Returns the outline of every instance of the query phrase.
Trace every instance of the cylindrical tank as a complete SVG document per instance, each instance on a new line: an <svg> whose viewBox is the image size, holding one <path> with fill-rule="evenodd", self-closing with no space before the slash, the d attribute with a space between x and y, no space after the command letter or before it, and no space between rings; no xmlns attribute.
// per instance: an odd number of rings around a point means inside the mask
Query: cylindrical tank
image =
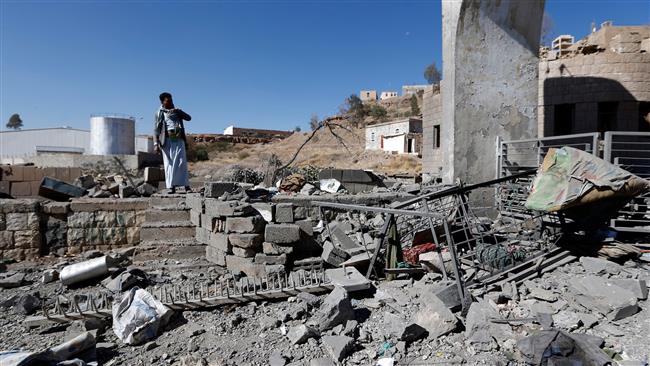
<svg viewBox="0 0 650 366"><path fill-rule="evenodd" d="M116 155L120 154L127 155L131 155L135 154L135 120L133 117L113 115L93 115L90 119L90 154L95 155Z"/></svg>

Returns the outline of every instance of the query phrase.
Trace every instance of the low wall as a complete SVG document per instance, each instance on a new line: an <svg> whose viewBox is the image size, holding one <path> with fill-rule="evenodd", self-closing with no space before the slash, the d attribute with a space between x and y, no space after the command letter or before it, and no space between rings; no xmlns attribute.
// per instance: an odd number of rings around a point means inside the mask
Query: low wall
<svg viewBox="0 0 650 366"><path fill-rule="evenodd" d="M103 251L137 245L140 241L140 230L145 218L145 212L150 206L150 200L146 198L118 199L100 199L85 198L64 202L53 202L30 199L0 199L0 258L7 258L19 261L36 258L42 255L54 254L60 256L68 254L77 254L83 251L94 249Z"/></svg>

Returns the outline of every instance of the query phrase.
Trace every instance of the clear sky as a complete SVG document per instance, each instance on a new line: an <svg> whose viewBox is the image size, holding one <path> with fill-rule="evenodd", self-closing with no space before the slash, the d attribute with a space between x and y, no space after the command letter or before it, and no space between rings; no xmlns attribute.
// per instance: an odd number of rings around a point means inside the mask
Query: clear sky
<svg viewBox="0 0 650 366"><path fill-rule="evenodd" d="M336 113L345 97L361 89L400 90L403 84L424 83L423 70L432 61L441 66L441 1L346 1L342 0L298 1L127 1L80 0L67 1L0 0L0 121L2 130L11 113L20 113L26 128L68 126L89 129L89 114L113 112L136 116L138 133L148 133L152 127L153 113L158 106L158 94L163 91L173 92L177 104L195 118L187 126L190 132L220 132L230 124L246 127L290 129L300 125L305 131L312 113L322 117ZM554 21L553 34L572 34L578 38L587 34L592 21L599 25L602 21L613 20L615 25L637 25L650 23L650 1L623 0L615 1L573 1L547 0L546 10Z"/></svg>

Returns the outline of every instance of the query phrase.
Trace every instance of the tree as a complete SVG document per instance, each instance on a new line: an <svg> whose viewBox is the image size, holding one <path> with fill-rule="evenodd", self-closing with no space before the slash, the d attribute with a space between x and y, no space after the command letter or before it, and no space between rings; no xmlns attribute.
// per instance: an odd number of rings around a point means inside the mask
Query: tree
<svg viewBox="0 0 650 366"><path fill-rule="evenodd" d="M352 94L345 100L346 112L351 115L351 120L355 125L362 121L365 116L368 115L369 110L363 103L359 97L355 94Z"/></svg>
<svg viewBox="0 0 650 366"><path fill-rule="evenodd" d="M434 62L428 66L426 68L424 72L424 77L430 85L431 84L439 84L439 83L441 79L441 75Z"/></svg>
<svg viewBox="0 0 650 366"><path fill-rule="evenodd" d="M555 26L554 21L550 15L550 14L545 11L543 14L540 36L540 42L542 46L549 46L552 41L552 32Z"/></svg>
<svg viewBox="0 0 650 366"><path fill-rule="evenodd" d="M294 128L294 132L301 132L301 127L299 126L297 126Z"/></svg>
<svg viewBox="0 0 650 366"><path fill-rule="evenodd" d="M320 123L317 115L313 113L310 119L310 123L309 124L312 131L316 130L319 127Z"/></svg>
<svg viewBox="0 0 650 366"><path fill-rule="evenodd" d="M387 112L385 108L379 105L372 105L369 110L369 115L377 119L382 119L387 116Z"/></svg>
<svg viewBox="0 0 650 366"><path fill-rule="evenodd" d="M412 116L416 116L420 115L420 108L419 108L417 96L414 94L410 97L411 113Z"/></svg>
<svg viewBox="0 0 650 366"><path fill-rule="evenodd" d="M6 125L7 128L16 130L20 130L23 126L23 122L20 117L19 114L13 114L9 119Z"/></svg>

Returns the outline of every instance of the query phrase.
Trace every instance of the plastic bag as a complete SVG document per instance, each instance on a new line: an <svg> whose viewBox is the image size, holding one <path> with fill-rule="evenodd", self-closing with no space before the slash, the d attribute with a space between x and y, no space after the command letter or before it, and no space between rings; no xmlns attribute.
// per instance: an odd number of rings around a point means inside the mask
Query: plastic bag
<svg viewBox="0 0 650 366"><path fill-rule="evenodd" d="M151 294L144 290L136 287L125 293L120 302L116 301L113 305L112 311L113 319L113 331L125 344L139 344L156 337L159 331L167 322L173 313L173 311L154 298Z"/></svg>

